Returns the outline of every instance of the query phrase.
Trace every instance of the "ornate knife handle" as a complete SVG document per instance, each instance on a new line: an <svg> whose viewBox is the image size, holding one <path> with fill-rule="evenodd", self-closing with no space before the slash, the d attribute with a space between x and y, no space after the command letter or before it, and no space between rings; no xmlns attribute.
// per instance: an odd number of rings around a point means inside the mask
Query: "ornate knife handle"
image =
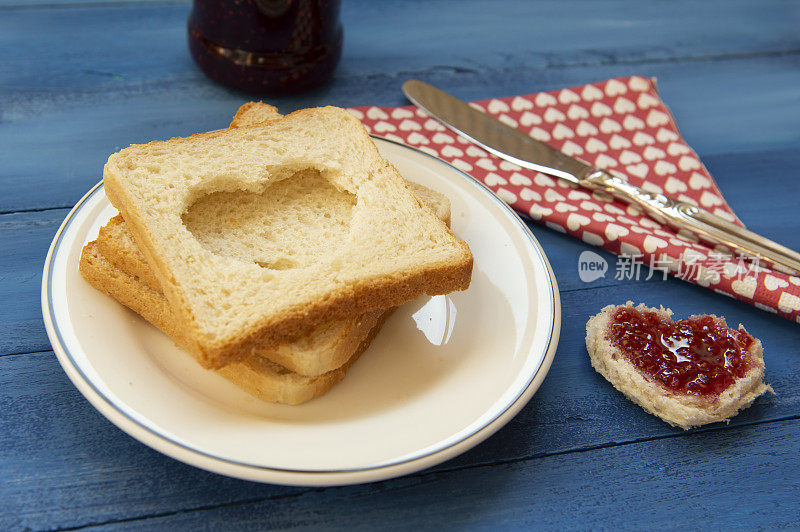
<svg viewBox="0 0 800 532"><path fill-rule="evenodd" d="M590 188L604 192L622 201L639 207L654 219L673 228L686 230L708 243L724 245L738 254L751 258L756 258L777 270L793 275L800 275L800 254L775 242L728 221L706 210L685 202L669 198L662 194L649 192L628 183L624 180L603 170L597 170L581 180L582 184Z"/></svg>

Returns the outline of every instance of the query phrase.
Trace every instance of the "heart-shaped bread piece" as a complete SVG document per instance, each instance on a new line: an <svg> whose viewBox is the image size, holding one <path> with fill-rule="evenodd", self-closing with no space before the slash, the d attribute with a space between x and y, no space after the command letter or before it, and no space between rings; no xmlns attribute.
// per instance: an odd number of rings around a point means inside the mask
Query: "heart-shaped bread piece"
<svg viewBox="0 0 800 532"><path fill-rule="evenodd" d="M587 322L586 344L593 367L633 402L672 425L686 429L709 423L727 420L771 388L763 382L764 367L762 343L741 326L736 330L728 328L724 318L711 315L699 315L676 321L672 320L672 310L662 308L657 309L628 302L624 305L609 305Z"/></svg>

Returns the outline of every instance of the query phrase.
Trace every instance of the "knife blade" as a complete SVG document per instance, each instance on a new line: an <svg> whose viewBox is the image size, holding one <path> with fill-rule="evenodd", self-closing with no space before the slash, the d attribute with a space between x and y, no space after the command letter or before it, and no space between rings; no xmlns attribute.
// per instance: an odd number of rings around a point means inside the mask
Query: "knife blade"
<svg viewBox="0 0 800 532"><path fill-rule="evenodd" d="M678 230L688 231L707 243L725 246L737 254L764 262L778 270L791 274L800 274L800 254L779 244L692 204L645 190L630 184L623 178L569 156L478 110L449 94L420 80L407 80L401 88L410 101L459 135L497 156L525 168L566 180L592 190L601 191L624 202L637 206L658 222Z"/></svg>
<svg viewBox="0 0 800 532"><path fill-rule="evenodd" d="M559 151L544 143L538 141L472 107L460 100L428 84L418 80L409 80L403 84L402 89L409 100L455 132L497 156L526 168L562 178L576 183L594 171L592 167Z"/></svg>

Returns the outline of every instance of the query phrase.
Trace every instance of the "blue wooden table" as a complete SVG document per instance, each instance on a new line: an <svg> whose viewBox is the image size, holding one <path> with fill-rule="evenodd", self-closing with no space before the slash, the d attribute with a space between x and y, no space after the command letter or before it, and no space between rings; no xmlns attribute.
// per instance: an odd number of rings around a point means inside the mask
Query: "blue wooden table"
<svg viewBox="0 0 800 532"><path fill-rule="evenodd" d="M800 526L800 325L679 280L618 281L611 277L587 285L578 280L577 257L588 245L531 223L557 274L563 309L561 340L552 368L540 391L512 422L474 450L432 469L398 479L355 487L315 489L255 484L204 472L156 453L118 430L84 400L58 365L43 329L39 299L42 263L52 236L72 205L99 179L107 155L129 144L223 127L247 96L221 88L204 78L188 56L185 41L186 2L113 0L72 2L0 0L0 530L98 527L132 529L377 527L406 528L688 528L703 522L715 527ZM270 100L283 112L314 105L404 105L399 84L410 76L426 80L467 99L514 95L634 74L658 77L662 98L670 105L688 142L697 150L741 219L753 230L800 250L800 4L780 1L631 2L345 0L343 10L347 45L332 84L304 95ZM628 299L669 306L679 315L712 312L744 324L765 343L767 378L778 395L762 398L731 422L686 432L673 429L627 401L591 369L583 342L585 320L605 304Z"/></svg>

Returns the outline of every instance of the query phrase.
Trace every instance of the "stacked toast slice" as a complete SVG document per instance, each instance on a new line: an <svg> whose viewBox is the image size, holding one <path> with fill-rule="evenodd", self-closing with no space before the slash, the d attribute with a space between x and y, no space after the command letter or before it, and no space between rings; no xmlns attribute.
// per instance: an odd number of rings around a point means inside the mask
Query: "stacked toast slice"
<svg viewBox="0 0 800 532"><path fill-rule="evenodd" d="M423 294L438 294L468 287L473 262L467 246L448 231L449 202L442 194L405 182L380 156L361 125L344 111L332 108L302 111L283 118L270 105L246 104L238 111L229 130L129 148L110 158L104 177L107 195L123 214L112 219L84 249L79 269L87 281L157 325L205 367L214 369L255 396L274 402L297 404L323 394L341 378L379 330L392 307Z"/></svg>

